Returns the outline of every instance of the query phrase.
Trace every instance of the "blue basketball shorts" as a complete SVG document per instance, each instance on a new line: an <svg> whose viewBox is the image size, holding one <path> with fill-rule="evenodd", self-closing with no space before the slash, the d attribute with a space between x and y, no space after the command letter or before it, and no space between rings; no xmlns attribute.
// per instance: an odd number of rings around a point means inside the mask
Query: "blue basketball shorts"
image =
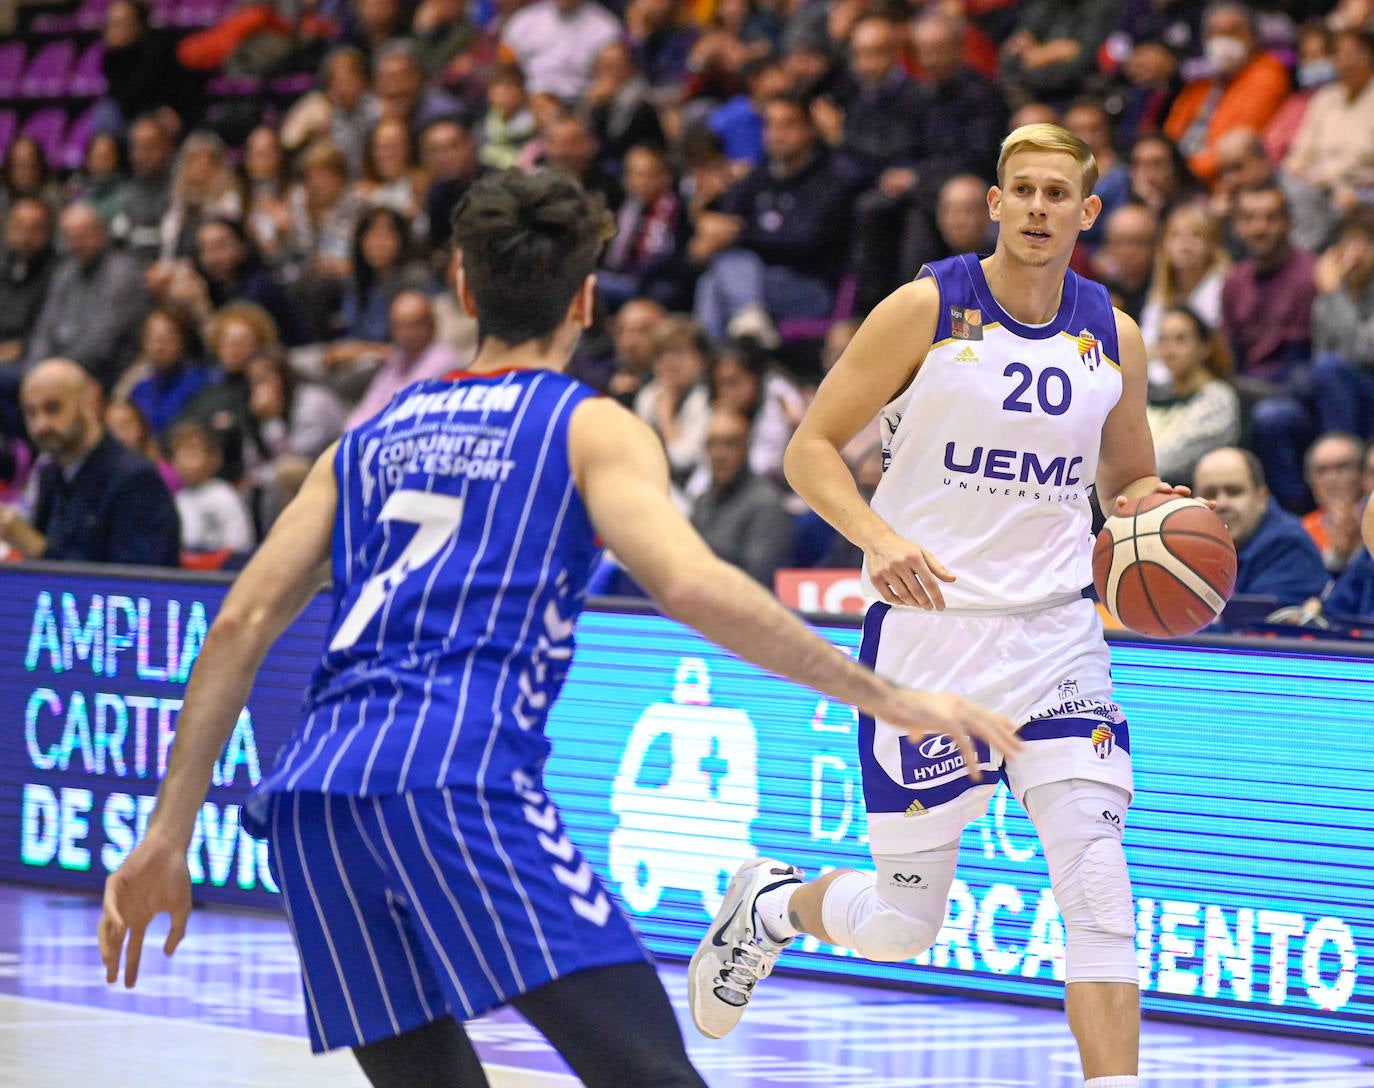
<svg viewBox="0 0 1374 1088"><path fill-rule="evenodd" d="M1019 801L1033 786L1075 778L1104 782L1133 793L1128 722L1112 698L1109 653L1096 607L1091 600L1076 599L1041 609L1015 613L973 614L932 613L875 602L866 613L860 659L893 682L925 691L954 691L1014 720L1026 745L1023 754L1008 762L979 744L981 783L970 779L963 758L949 737L935 736L916 741L886 722L860 715L859 744L871 850L876 854L897 854L934 848L956 840L968 823L984 814L999 781L1005 781Z"/></svg>
<svg viewBox="0 0 1374 1088"><path fill-rule="evenodd" d="M453 787L371 797L286 791L271 796L268 826L270 856L300 957L312 1050L359 1046L414 1029L445 1015L468 1020L555 979L583 969L650 959L627 919L565 832L558 809L534 779L518 775L513 788L479 794L474 787Z"/></svg>

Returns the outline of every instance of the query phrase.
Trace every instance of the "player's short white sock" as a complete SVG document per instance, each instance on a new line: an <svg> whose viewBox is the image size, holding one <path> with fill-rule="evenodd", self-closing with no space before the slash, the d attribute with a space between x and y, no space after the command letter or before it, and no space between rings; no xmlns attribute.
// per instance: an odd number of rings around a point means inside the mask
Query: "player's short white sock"
<svg viewBox="0 0 1374 1088"><path fill-rule="evenodd" d="M1100 1077L1090 1079L1085 1082L1085 1088L1139 1088L1139 1078L1134 1075L1116 1075L1112 1076Z"/></svg>
<svg viewBox="0 0 1374 1088"><path fill-rule="evenodd" d="M755 900L755 912L758 919L772 939L776 941L786 941L798 935L799 931L791 922L789 916L790 899L797 889L803 886L800 882L793 883L789 882L765 892Z"/></svg>

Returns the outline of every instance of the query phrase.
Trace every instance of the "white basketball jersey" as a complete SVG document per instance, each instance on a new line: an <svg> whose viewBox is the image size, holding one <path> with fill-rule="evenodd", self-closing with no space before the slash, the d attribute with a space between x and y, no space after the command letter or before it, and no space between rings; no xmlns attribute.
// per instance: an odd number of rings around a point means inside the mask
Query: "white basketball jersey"
<svg viewBox="0 0 1374 1088"><path fill-rule="evenodd" d="M1121 385L1115 316L1105 287L1068 271L1059 312L1047 326L1022 326L995 302L976 255L961 255L926 266L920 274L934 278L940 293L940 318L932 347L910 385L881 411L884 472L871 506L896 532L928 549L958 580L941 586L948 608L1001 610L1023 607L1078 593L1091 583L1091 511L1088 490L1095 480L1103 422L1120 397ZM864 587L874 600L878 597L864 569Z"/></svg>

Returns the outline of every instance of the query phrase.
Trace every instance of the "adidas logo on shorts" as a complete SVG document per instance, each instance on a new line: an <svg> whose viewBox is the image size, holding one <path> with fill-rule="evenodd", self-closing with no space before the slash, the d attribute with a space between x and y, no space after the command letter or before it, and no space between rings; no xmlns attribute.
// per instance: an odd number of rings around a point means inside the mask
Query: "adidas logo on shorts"
<svg viewBox="0 0 1374 1088"><path fill-rule="evenodd" d="M920 800L913 800L905 811L904 816L908 818L921 815L928 811L926 806Z"/></svg>

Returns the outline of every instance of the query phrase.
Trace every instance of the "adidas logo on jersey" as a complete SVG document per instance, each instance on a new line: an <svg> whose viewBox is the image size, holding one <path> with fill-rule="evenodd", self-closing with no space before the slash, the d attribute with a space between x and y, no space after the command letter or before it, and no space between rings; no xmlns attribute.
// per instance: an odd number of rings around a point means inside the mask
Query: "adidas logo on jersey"
<svg viewBox="0 0 1374 1088"><path fill-rule="evenodd" d="M980 362L980 359L976 352L970 347L966 347L956 355L954 361L959 364L976 364Z"/></svg>
<svg viewBox="0 0 1374 1088"><path fill-rule="evenodd" d="M909 818L923 814L928 811L926 806L919 800L913 800L905 811L904 816Z"/></svg>

